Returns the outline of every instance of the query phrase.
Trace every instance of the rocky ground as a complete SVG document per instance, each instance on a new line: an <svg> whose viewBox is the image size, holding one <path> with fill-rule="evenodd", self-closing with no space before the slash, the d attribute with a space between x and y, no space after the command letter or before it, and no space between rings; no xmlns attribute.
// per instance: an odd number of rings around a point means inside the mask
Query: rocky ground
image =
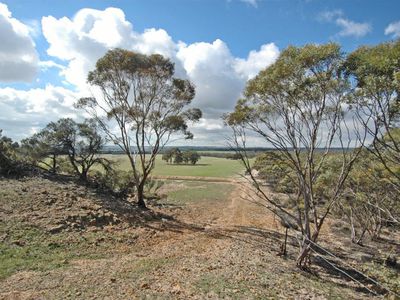
<svg viewBox="0 0 400 300"><path fill-rule="evenodd" d="M267 211L246 200L249 192L245 186L235 181L231 181L232 188L223 201L195 201L180 205L173 205L166 199L151 204L148 211L140 211L131 203L113 198L67 180L52 180L40 178L29 178L21 180L0 179L0 299L272 299L361 299L378 297L365 290L368 288L377 293L385 293L375 285L362 278L356 277L365 287L330 268L316 258L312 273L300 271L295 267L294 261L297 251L294 231L290 233L288 258L277 256L284 231L277 220ZM383 253L375 250L374 246L355 249L345 238L340 242L328 229L321 243L347 263L371 274L381 283L393 289L400 288L399 271L386 268L382 262ZM394 241L389 251L400 251L399 245ZM172 188L170 184L163 187L165 194ZM327 228L334 228L333 224L328 224Z"/></svg>

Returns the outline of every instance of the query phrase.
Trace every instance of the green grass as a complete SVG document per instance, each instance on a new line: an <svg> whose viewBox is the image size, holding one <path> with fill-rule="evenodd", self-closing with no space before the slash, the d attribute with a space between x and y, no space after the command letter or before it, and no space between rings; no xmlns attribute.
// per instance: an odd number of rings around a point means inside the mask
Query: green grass
<svg viewBox="0 0 400 300"><path fill-rule="evenodd" d="M118 237L102 232L87 232L79 236L74 233L70 233L66 232L53 235L41 229L15 222L0 222L0 237L6 237L0 244L0 280L6 278L19 271L44 271L67 266L70 260L78 258L96 259L105 257L114 250L115 245L118 241Z"/></svg>
<svg viewBox="0 0 400 300"><path fill-rule="evenodd" d="M158 155L156 161L156 166L151 175L172 176L185 176L208 177L219 177L224 178L233 177L244 173L244 168L240 161L231 160L223 158L209 157L202 157L197 165L187 165L183 164L179 165L173 164L168 164L161 159L161 155ZM123 170L129 171L130 167L128 159L125 155L105 155L106 158L116 161L119 167Z"/></svg>
<svg viewBox="0 0 400 300"><path fill-rule="evenodd" d="M168 203L177 204L179 205L203 201L207 201L214 202L225 200L232 190L232 185L228 183L216 183L206 182L184 181L180 181L184 186L176 190L171 191L167 193L167 199ZM172 181L166 184L175 184L179 181Z"/></svg>
<svg viewBox="0 0 400 300"><path fill-rule="evenodd" d="M397 270L378 263L371 262L362 265L362 270L366 272L371 277L376 279L379 283L388 288L392 291L400 292L400 277Z"/></svg>

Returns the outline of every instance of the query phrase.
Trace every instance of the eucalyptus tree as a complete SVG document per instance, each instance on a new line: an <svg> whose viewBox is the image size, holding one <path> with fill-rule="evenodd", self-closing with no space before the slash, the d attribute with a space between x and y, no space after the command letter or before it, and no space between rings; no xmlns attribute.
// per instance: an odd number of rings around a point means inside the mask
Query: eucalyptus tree
<svg viewBox="0 0 400 300"><path fill-rule="evenodd" d="M2 131L0 128L0 174L7 174L10 170L10 169L15 163L17 159L16 152L17 148L19 147L18 143L12 141L12 139L2 135Z"/></svg>
<svg viewBox="0 0 400 300"><path fill-rule="evenodd" d="M21 152L33 163L37 165L45 165L51 172L56 172L57 166L57 160L60 155L66 155L71 166L74 172L81 180L86 181L89 170L94 164L99 164L107 168L108 164L107 160L97 155L104 145L106 140L101 136L98 124L93 120L87 119L82 123L78 123L69 118L62 118L55 122L51 122L44 128L33 136L22 141Z"/></svg>
<svg viewBox="0 0 400 300"><path fill-rule="evenodd" d="M300 250L297 260L298 267L307 267L312 246L318 239L325 220L340 197L348 175L360 150L350 151L350 148L356 146L349 123L355 121L346 111L347 98L351 93L350 85L342 71L344 58L339 46L335 44L317 45L310 44L303 47L289 47L282 52L276 62L262 71L253 79L248 82L244 92L244 98L239 100L233 112L225 116L225 121L233 130L232 146L239 152L258 195L264 200L265 206L280 217L285 223L301 229ZM276 150L280 158L285 160L288 169L287 173L294 185L294 192L289 195L295 209L289 209L265 191L253 173L252 168L246 154L246 136L250 133L259 137ZM322 195L314 188L333 148L339 148L340 163L333 179L334 186ZM360 141L357 146L361 146L363 135L359 132Z"/></svg>
<svg viewBox="0 0 400 300"><path fill-rule="evenodd" d="M88 119L81 123L77 123L71 119L67 118L65 119L60 119L59 121L50 123L49 126L52 130L54 132L55 138L62 146L62 150L68 157L68 159L75 173L81 181L86 181L90 169L95 165L100 165L107 169L109 165L108 160L98 154L107 141L101 136L99 127L96 121L92 119Z"/></svg>
<svg viewBox="0 0 400 300"><path fill-rule="evenodd" d="M400 173L399 169L400 161L400 77L400 40L393 42L384 43L369 47L365 46L359 48L349 55L345 64L347 73L354 83L355 93L351 103L356 108L357 116L372 138L371 144L367 149L377 157L392 176L392 183L400 190Z"/></svg>
<svg viewBox="0 0 400 300"><path fill-rule="evenodd" d="M195 87L187 80L179 79L174 77L174 64L168 59L158 54L148 55L141 54L121 49L115 49L109 51L97 61L95 69L88 74L88 83L96 87L99 92L100 96L80 99L76 106L84 109L97 120L112 142L121 148L128 158L133 175L138 205L145 208L144 195L144 189L146 181L155 165L156 154L168 143L172 134L182 132L186 138L194 137L188 130L188 121L198 121L201 117L201 111L197 109L187 109L195 95Z"/></svg>
<svg viewBox="0 0 400 300"><path fill-rule="evenodd" d="M34 165L40 167L44 166L46 168L51 172L55 173L57 169L57 158L63 154L63 149L62 145L53 132L49 125L44 128L30 137L26 138L21 141L21 147L20 151L23 156L25 160Z"/></svg>

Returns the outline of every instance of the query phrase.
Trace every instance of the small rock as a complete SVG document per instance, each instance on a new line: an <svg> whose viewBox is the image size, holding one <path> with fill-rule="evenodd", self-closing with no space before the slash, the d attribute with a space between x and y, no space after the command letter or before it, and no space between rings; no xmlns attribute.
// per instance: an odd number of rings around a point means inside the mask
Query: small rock
<svg viewBox="0 0 400 300"><path fill-rule="evenodd" d="M388 267L394 267L392 268L396 267L397 263L397 258L393 255L394 256L390 255L386 258L385 263Z"/></svg>
<svg viewBox="0 0 400 300"><path fill-rule="evenodd" d="M21 240L17 240L12 243L20 247L26 246L24 245L27 243L24 243L26 242Z"/></svg>
<svg viewBox="0 0 400 300"><path fill-rule="evenodd" d="M176 294L180 294L182 290L181 289L181 288L178 284L176 285L172 288L172 293Z"/></svg>
<svg viewBox="0 0 400 300"><path fill-rule="evenodd" d="M47 205L53 205L51 204L55 203L55 199L51 199L47 201L44 203Z"/></svg>
<svg viewBox="0 0 400 300"><path fill-rule="evenodd" d="M116 278L110 278L110 280L113 284L114 283L116 282Z"/></svg>
<svg viewBox="0 0 400 300"><path fill-rule="evenodd" d="M66 225L64 224L58 224L60 225L56 225L48 229L49 232L53 234L61 232L64 228L65 230Z"/></svg>
<svg viewBox="0 0 400 300"><path fill-rule="evenodd" d="M149 289L150 287L148 283L142 283L140 287L143 289Z"/></svg>

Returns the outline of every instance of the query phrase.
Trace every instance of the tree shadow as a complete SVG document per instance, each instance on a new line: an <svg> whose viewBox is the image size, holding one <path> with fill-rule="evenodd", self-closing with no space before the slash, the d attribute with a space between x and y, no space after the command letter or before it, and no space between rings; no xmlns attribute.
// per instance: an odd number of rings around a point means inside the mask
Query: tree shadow
<svg viewBox="0 0 400 300"><path fill-rule="evenodd" d="M340 283L335 279L334 283L340 286L347 288L352 288L359 292L363 293L367 295L386 295L389 291L380 286L376 284L376 278L368 277L359 272L354 269L344 265L336 260L328 258L323 258L320 256L313 256L313 262L323 270L325 274L329 275L329 281L333 282L334 278L340 279ZM359 285L356 287L350 286L349 283L355 283ZM355 282L356 279L359 283Z"/></svg>
<svg viewBox="0 0 400 300"><path fill-rule="evenodd" d="M347 267L342 264L334 263L340 271L334 268L334 267L317 255L313 255L312 258L313 265L317 266L317 270L306 272L298 270L300 273L307 277L311 275L316 276L321 280L345 288L354 290L359 293L362 293L366 298L372 295L385 295L389 291L376 284L375 279L374 278L370 279L351 268ZM276 231L262 228L243 226L236 226L229 230L223 230L213 235L216 237L222 237L234 239L251 245L259 249L278 252L280 251L279 246L284 241L284 234ZM291 245L293 248L298 249L298 243L295 236L291 235L288 235L288 245ZM289 251L287 255L283 259L295 261L297 255L296 251ZM365 287L360 285L344 273L349 275L364 285L369 287L370 291ZM316 248L315 251L322 255L327 253L318 252ZM345 260L346 256L341 256L340 259ZM333 250L327 249L328 251L333 252ZM354 286L355 282L358 286Z"/></svg>

